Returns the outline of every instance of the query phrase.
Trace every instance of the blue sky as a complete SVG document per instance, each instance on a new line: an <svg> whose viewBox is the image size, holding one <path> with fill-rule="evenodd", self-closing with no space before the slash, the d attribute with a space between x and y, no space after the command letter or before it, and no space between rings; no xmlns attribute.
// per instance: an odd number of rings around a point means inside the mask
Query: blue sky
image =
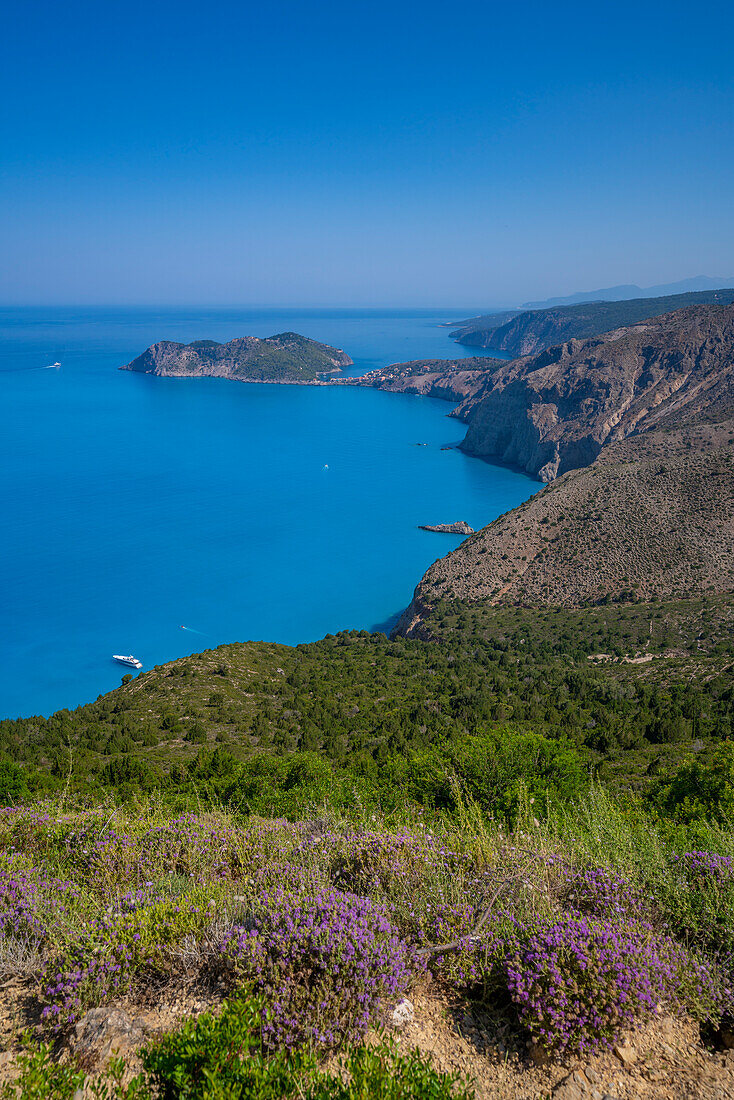
<svg viewBox="0 0 734 1100"><path fill-rule="evenodd" d="M648 285L700 274L734 276L734 15L731 3L537 4L356 2L159 3L25 0L6 9L0 56L0 303L159 303L486 307L624 282Z"/></svg>

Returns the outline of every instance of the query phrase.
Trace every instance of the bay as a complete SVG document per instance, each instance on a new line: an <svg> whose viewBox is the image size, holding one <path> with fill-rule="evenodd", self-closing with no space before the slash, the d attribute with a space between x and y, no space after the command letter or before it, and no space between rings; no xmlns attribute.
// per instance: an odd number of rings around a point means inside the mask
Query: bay
<svg viewBox="0 0 734 1100"><path fill-rule="evenodd" d="M462 539L418 531L417 524L466 520L477 528L526 499L540 486L522 474L467 457L453 448L465 434L446 402L361 389L242 384L216 380L151 378L117 370L156 339L227 339L293 330L343 348L355 359L354 374L393 362L424 357L458 357L470 351L452 343L441 324L452 312L27 308L0 310L0 506L4 529L0 597L0 717L48 713L87 702L117 685L124 670L110 660L112 652L135 653L147 667L229 641L261 639L292 644L346 628L370 629L387 625L406 603L425 569Z"/></svg>

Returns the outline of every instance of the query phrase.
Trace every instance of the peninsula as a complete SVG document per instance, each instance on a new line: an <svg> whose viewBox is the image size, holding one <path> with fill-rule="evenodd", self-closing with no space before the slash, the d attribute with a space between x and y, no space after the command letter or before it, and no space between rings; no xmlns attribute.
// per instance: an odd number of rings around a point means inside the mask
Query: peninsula
<svg viewBox="0 0 734 1100"><path fill-rule="evenodd" d="M351 365L354 361L343 351L293 332L286 332L262 339L250 336L235 339L223 344L208 340L195 341L187 345L170 341L158 341L135 359L119 369L168 377L213 377L245 382L314 383Z"/></svg>

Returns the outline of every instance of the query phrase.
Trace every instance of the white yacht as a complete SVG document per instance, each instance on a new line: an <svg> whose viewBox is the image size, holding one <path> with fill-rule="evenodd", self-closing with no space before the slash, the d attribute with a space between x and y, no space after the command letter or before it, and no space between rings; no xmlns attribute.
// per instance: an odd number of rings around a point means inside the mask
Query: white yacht
<svg viewBox="0 0 734 1100"><path fill-rule="evenodd" d="M138 669L142 668L142 662L132 655L124 656L126 655L113 655L113 659L117 662L126 666Z"/></svg>

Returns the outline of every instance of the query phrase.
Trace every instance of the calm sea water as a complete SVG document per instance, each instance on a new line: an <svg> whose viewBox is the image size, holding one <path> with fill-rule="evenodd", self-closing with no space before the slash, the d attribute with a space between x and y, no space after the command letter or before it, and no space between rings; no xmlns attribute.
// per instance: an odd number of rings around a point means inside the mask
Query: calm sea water
<svg viewBox="0 0 734 1100"><path fill-rule="evenodd" d="M355 360L354 374L399 360L462 355L439 324L453 315L424 313L79 309L0 309L0 505L3 524L0 602L0 716L45 714L88 701L117 685L125 670L110 660L112 652L135 653L146 667L228 641L262 639L295 644L344 628L379 628L406 605L424 569L462 540L417 530L417 524L464 520L478 527L530 496L538 486L525 476L440 448L459 442L465 431L442 401L356 389L247 385L217 380L157 379L116 370L157 339L219 339L294 330L344 348ZM42 369L58 359L62 369Z"/></svg>

